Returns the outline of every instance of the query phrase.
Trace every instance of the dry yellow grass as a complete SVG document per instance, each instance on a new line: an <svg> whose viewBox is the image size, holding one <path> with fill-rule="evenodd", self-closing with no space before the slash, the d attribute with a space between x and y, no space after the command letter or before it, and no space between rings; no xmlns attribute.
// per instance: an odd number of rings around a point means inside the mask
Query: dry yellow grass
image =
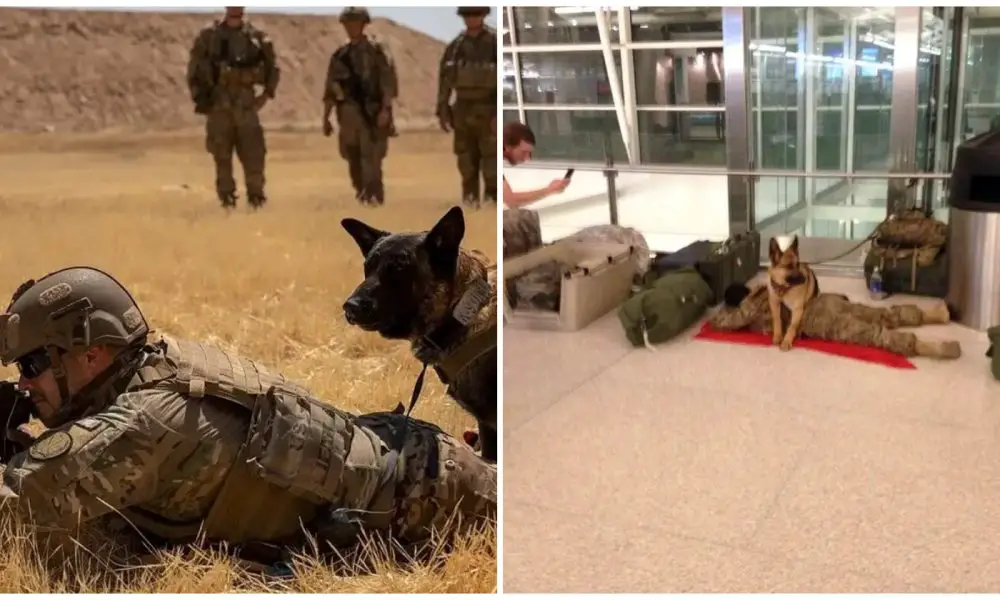
<svg viewBox="0 0 1000 600"><path fill-rule="evenodd" d="M395 140L385 165L388 204L379 210L357 206L334 141L317 135L269 134L268 205L261 213L249 214L243 206L227 217L214 199L212 162L198 133L135 137L103 135L0 136L0 209L5 227L0 239L0 295L7 298L22 280L73 264L97 266L117 276L135 295L152 326L161 332L217 343L268 364L305 383L326 400L350 411L387 410L408 399L418 368L403 342L391 342L345 325L340 305L362 276L362 256L338 222L350 215L391 231L430 228L458 198L458 181L447 135L413 132ZM220 556L166 556L155 566L123 571L110 563L111 551L96 547L75 547L68 560L43 558L24 531L0 533L0 592L200 592L259 591L263 584ZM496 588L495 528L488 529L442 559L405 566L380 560L376 572L353 577L336 575L330 569L304 561L296 579L270 591L335 592L494 592ZM446 395L440 382L430 375L414 415L439 424L455 436L474 422ZM491 207L467 213L466 245L496 258L496 211Z"/></svg>

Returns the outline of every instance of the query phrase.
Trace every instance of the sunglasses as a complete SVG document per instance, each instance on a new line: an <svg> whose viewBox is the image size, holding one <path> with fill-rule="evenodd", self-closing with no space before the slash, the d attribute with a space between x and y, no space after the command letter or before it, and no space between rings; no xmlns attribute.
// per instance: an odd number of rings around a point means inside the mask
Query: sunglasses
<svg viewBox="0 0 1000 600"><path fill-rule="evenodd" d="M34 379L40 376L52 366L51 360L47 351L43 348L29 353L16 360L15 363L21 375L27 379Z"/></svg>

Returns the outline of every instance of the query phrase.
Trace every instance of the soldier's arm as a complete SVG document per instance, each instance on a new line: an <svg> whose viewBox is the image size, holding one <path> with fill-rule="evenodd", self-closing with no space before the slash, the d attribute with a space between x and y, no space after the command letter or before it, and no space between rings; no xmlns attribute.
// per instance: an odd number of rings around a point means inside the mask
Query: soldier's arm
<svg viewBox="0 0 1000 600"><path fill-rule="evenodd" d="M398 78L396 68L388 49L380 43L377 48L375 64L379 80L379 85L382 92L383 106L391 108L393 101L398 97Z"/></svg>
<svg viewBox="0 0 1000 600"><path fill-rule="evenodd" d="M186 73L186 79L189 89L193 97L197 83L198 72L205 62L210 60L209 52L212 33L212 28L205 28L196 37L189 51L189 58Z"/></svg>
<svg viewBox="0 0 1000 600"><path fill-rule="evenodd" d="M323 118L324 122L329 120L333 108L339 100L342 100L343 91L336 79L337 73L337 52L331 54L326 74L323 96L324 112Z"/></svg>
<svg viewBox="0 0 1000 600"><path fill-rule="evenodd" d="M259 31L257 33L258 37L264 57L265 73L264 90L264 94L271 99L275 98L276 91L280 80L281 72L273 42L265 32Z"/></svg>
<svg viewBox="0 0 1000 600"><path fill-rule="evenodd" d="M717 312L710 317L709 322L714 329L731 331L745 329L766 316L768 309L768 295L766 286L760 286L755 289L736 307L727 306L723 305Z"/></svg>
<svg viewBox="0 0 1000 600"><path fill-rule="evenodd" d="M447 107L455 84L454 77L455 72L453 62L453 58L459 44L463 38L460 35L447 46L442 56L439 67L437 106L439 111Z"/></svg>
<svg viewBox="0 0 1000 600"><path fill-rule="evenodd" d="M125 395L103 412L44 434L26 451L15 456L4 472L0 495L6 503L14 502L19 513L39 526L47 528L71 528L78 523L85 523L109 513L145 502L154 497L159 466L169 454L156 444L164 438L136 404Z"/></svg>

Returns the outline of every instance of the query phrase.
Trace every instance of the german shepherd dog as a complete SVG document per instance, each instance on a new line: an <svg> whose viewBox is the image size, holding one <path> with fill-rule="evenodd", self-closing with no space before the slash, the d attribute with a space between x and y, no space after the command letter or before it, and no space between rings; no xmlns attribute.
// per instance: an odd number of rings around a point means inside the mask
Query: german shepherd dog
<svg viewBox="0 0 1000 600"><path fill-rule="evenodd" d="M387 339L410 341L414 356L433 367L447 387L447 394L477 420L483 458L495 462L497 454L496 414L497 410L497 351L496 347L497 267L481 253L460 248L466 229L462 209L454 206L428 231L412 233L392 233L380 230L351 217L341 221L342 226L358 245L364 257L364 280L352 293L343 306L347 323L376 333ZM463 306L471 306L464 326L460 326L456 316ZM449 380L444 364L449 364L455 379ZM444 342L442 331L449 332ZM476 297L475 302L465 300Z"/></svg>
<svg viewBox="0 0 1000 600"><path fill-rule="evenodd" d="M819 286L815 273L808 264L800 261L798 250L798 237L796 235L787 249L782 251L776 239L770 238L769 249L770 266L767 272L767 283L770 313L773 325L773 344L779 345L783 352L791 349L798 335L805 309L808 303L819 294ZM783 332L784 324L782 317L782 307L787 308L790 314L787 330Z"/></svg>

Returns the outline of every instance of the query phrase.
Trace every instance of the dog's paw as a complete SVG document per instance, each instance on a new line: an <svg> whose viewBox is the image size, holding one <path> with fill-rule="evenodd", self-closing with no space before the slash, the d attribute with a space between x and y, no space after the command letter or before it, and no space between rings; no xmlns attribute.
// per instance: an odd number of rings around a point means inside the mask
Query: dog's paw
<svg viewBox="0 0 1000 600"><path fill-rule="evenodd" d="M793 341L789 339L785 339L780 342L780 347L781 351L785 352L790 351L793 347Z"/></svg>
<svg viewBox="0 0 1000 600"><path fill-rule="evenodd" d="M773 335L772 340L772 344L775 345L779 345L783 343L783 337L777 333Z"/></svg>

